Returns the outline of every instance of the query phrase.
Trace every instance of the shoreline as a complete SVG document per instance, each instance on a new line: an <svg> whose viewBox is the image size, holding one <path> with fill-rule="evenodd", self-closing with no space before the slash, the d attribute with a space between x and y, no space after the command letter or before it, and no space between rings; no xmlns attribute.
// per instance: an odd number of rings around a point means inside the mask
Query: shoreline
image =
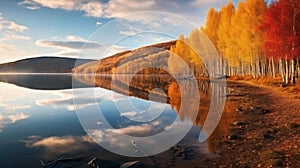
<svg viewBox="0 0 300 168"><path fill-rule="evenodd" d="M202 166L204 162L209 167L298 167L300 163L300 103L299 92L292 92L288 93L275 87L255 84L248 81L239 81L227 80L228 86L235 95L239 94L244 96L229 96L225 106L224 117L226 117L226 112L229 117L235 117L234 123L225 123L229 127L228 130L219 134L223 134L219 139L213 135L209 138L215 138L216 148L221 149L216 152L217 157L210 158L208 157L197 163ZM235 105L232 106L232 101L236 101ZM218 127L223 125L220 122Z"/></svg>

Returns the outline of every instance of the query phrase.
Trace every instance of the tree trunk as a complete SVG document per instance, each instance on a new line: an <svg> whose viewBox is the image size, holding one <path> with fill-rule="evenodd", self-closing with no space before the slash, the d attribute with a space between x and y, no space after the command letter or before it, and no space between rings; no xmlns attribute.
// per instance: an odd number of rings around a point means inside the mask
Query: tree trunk
<svg viewBox="0 0 300 168"><path fill-rule="evenodd" d="M289 65L288 60L289 59L285 58L285 83L288 84L289 80L289 74L290 76L289 72L290 74L289 69Z"/></svg>
<svg viewBox="0 0 300 168"><path fill-rule="evenodd" d="M272 75L274 79L276 77L275 70L274 57L271 58L272 63L271 67L272 65Z"/></svg>
<svg viewBox="0 0 300 168"><path fill-rule="evenodd" d="M282 82L286 83L285 82L284 71L283 62L281 58L279 60L279 73L281 74L282 78Z"/></svg>
<svg viewBox="0 0 300 168"><path fill-rule="evenodd" d="M296 63L296 72L297 70L296 75L296 81L297 79L298 78L300 77L299 74L300 76L300 70L299 59L297 56Z"/></svg>
<svg viewBox="0 0 300 168"><path fill-rule="evenodd" d="M291 83L294 84L295 84L296 80L295 79L295 60L293 59L291 59Z"/></svg>

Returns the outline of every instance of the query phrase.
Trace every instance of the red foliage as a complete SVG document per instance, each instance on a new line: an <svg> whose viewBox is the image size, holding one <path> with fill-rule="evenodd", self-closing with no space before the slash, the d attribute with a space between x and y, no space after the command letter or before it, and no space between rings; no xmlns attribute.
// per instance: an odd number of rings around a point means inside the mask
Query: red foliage
<svg viewBox="0 0 300 168"><path fill-rule="evenodd" d="M291 59L299 57L300 51L300 0L281 0L272 3L266 12L261 26L260 27L264 32L264 44L263 48L267 55L267 56L277 58L286 58Z"/></svg>

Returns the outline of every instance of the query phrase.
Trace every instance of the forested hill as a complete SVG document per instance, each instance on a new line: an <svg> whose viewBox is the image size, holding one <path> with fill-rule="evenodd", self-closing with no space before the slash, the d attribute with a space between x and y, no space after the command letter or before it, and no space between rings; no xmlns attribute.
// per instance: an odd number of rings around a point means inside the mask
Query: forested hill
<svg viewBox="0 0 300 168"><path fill-rule="evenodd" d="M87 59L76 59L72 58L52 57L39 57L35 58L30 58L2 64L0 64L0 73L70 73L74 67L75 63L77 64L75 65L80 65L89 62L94 61L95 60Z"/></svg>
<svg viewBox="0 0 300 168"><path fill-rule="evenodd" d="M169 54L167 54L167 51L169 51L171 47L176 45L176 40L175 40L167 42L161 43L160 43L142 47L134 50L124 51L116 54L109 57L104 58L100 60L87 63L77 67L73 69L74 74L75 73L114 73L116 67L118 67L119 71L119 72L126 73L130 71L135 68L137 69L137 68L141 66L141 59L147 57L149 61L150 59L154 61L151 63L155 64L154 60L155 61L160 61L160 63L162 62L167 65Z"/></svg>

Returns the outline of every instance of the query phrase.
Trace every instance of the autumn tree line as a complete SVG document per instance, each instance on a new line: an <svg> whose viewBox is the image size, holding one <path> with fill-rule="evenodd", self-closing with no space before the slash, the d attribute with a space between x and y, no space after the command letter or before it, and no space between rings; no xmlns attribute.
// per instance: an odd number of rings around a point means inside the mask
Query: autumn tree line
<svg viewBox="0 0 300 168"><path fill-rule="evenodd" d="M194 73L198 76L203 76L208 75L203 63L196 54L201 54L202 59L210 56L208 45L203 40L203 33L215 47L220 58L212 63L218 66L218 72L213 72L228 76L241 75L251 75L255 78L270 76L274 78L280 74L284 83L295 83L300 74L300 65L299 61L300 55L300 0L280 0L274 1L268 4L263 0L248 0L238 3L236 9L231 0L218 11L211 7L207 13L205 25L192 31L188 37L180 36L175 46L171 48L171 51L177 54L192 68ZM172 55L169 61L172 61Z"/></svg>

